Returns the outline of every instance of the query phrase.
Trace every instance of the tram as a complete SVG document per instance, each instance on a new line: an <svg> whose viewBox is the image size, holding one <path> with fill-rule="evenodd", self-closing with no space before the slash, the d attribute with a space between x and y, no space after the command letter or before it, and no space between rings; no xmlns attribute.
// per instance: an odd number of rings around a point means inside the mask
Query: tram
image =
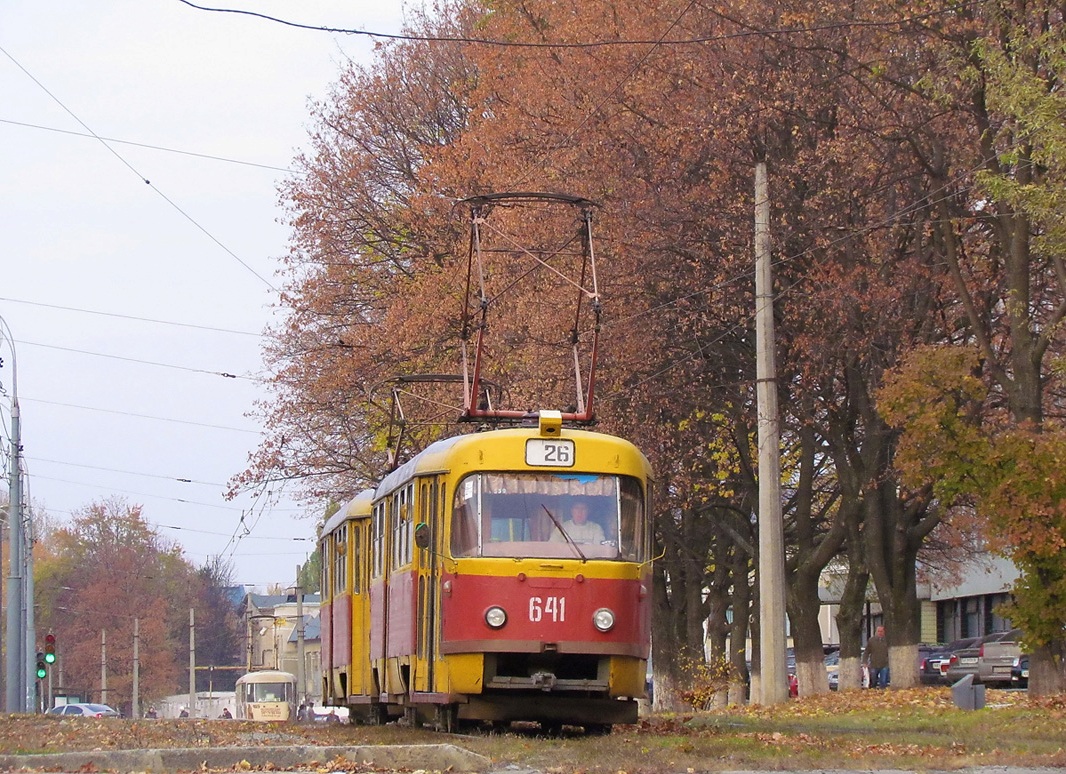
<svg viewBox="0 0 1066 774"><path fill-rule="evenodd" d="M246 673L236 681L236 718L257 721L289 721L296 719L296 695L297 679L292 673L274 670L265 670Z"/></svg>
<svg viewBox="0 0 1066 774"><path fill-rule="evenodd" d="M450 732L462 721L534 721L548 729L575 724L594 734L637 719L637 700L643 697L650 639L651 573L649 506L650 467L644 455L626 439L564 425L559 411L541 411L524 425L461 435L437 441L341 508L321 527L323 703L349 708L352 722L380 723L401 715L414 725L432 723Z"/></svg>

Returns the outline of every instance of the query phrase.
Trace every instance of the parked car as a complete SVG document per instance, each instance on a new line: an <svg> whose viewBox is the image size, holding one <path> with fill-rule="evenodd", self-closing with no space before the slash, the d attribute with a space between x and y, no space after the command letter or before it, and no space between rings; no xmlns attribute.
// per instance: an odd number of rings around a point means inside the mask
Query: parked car
<svg viewBox="0 0 1066 774"><path fill-rule="evenodd" d="M1022 634L1021 629L1014 629L997 638L987 638L982 642L978 656L977 680L986 685L1000 685L1009 686L1011 682L1011 671L1016 659L1022 655L1020 641Z"/></svg>
<svg viewBox="0 0 1066 774"><path fill-rule="evenodd" d="M944 673L946 681L951 685L967 675L972 675L976 678L978 656L981 639L979 638L969 646L953 651L949 658L948 667Z"/></svg>
<svg viewBox="0 0 1066 774"><path fill-rule="evenodd" d="M972 646L979 638L973 637L953 641L945 645L933 648L920 659L919 668L920 683L927 685L938 685L947 683L947 673L951 655L955 652Z"/></svg>
<svg viewBox="0 0 1066 774"><path fill-rule="evenodd" d="M1024 654L1016 658L1011 670L1011 686L1016 688L1027 689L1029 673L1029 656Z"/></svg>
<svg viewBox="0 0 1066 774"><path fill-rule="evenodd" d="M989 634L977 640L970 646L956 651L952 654L946 674L948 683L954 683L968 675L973 675L975 684L982 681L978 672L979 660L983 646L1016 636L1012 631Z"/></svg>
<svg viewBox="0 0 1066 774"><path fill-rule="evenodd" d="M830 690L838 690L839 686L839 674L840 654L840 650L834 650L826 655L824 660L827 672L828 683Z"/></svg>
<svg viewBox="0 0 1066 774"><path fill-rule="evenodd" d="M54 715L92 717L119 717L120 713L108 705L93 703L72 703L54 707L48 710L48 714Z"/></svg>
<svg viewBox="0 0 1066 774"><path fill-rule="evenodd" d="M786 648L786 666L788 686L788 696L793 698L798 696L798 683L795 648Z"/></svg>

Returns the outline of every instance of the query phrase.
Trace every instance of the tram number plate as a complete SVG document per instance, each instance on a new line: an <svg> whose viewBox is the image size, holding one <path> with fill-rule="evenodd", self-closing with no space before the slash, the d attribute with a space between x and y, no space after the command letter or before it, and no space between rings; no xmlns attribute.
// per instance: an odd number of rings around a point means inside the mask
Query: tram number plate
<svg viewBox="0 0 1066 774"><path fill-rule="evenodd" d="M565 622L566 606L566 598L553 596L541 597L530 597L529 604L529 620L534 623L545 620L557 623Z"/></svg>
<svg viewBox="0 0 1066 774"><path fill-rule="evenodd" d="M575 448L573 440L565 439L528 439L526 443L525 460L527 465L536 466L571 467L575 462Z"/></svg>

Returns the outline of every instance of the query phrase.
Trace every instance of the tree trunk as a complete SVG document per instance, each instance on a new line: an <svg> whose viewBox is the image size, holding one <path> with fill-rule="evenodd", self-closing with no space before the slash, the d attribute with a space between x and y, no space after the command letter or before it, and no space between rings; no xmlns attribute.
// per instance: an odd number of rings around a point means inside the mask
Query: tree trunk
<svg viewBox="0 0 1066 774"><path fill-rule="evenodd" d="M1053 644L1036 648L1030 656L1029 679L1029 694L1033 696L1046 696L1066 692L1066 643L1060 640Z"/></svg>
<svg viewBox="0 0 1066 774"><path fill-rule="evenodd" d="M866 568L864 552L861 537L861 509L853 505L847 508L842 503L841 510L847 510L848 536L847 543L848 573L836 618L841 643L838 682L838 691L854 690L862 687L861 661L862 649L862 626L865 614L867 588L869 584L869 573Z"/></svg>
<svg viewBox="0 0 1066 774"><path fill-rule="evenodd" d="M745 704L749 700L748 687L751 679L746 657L746 645L749 632L749 621L751 606L751 588L748 581L752 574L752 557L748 552L738 551L734 554L733 571L733 619L731 624L730 637L731 644L729 658L732 669L727 701L731 704Z"/></svg>

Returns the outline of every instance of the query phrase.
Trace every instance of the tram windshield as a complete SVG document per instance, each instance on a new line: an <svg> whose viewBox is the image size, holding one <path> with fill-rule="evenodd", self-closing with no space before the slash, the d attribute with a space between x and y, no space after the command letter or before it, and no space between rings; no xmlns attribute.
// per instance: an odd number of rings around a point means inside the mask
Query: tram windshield
<svg viewBox="0 0 1066 774"><path fill-rule="evenodd" d="M242 686L244 691L243 697L248 703L271 702L290 702L294 697L294 684L287 682L263 682L261 683L247 683Z"/></svg>
<svg viewBox="0 0 1066 774"><path fill-rule="evenodd" d="M452 520L451 548L453 556L575 558L645 561L647 549L647 534L643 490L638 479L625 476L567 473L478 473L465 477L457 487Z"/></svg>

